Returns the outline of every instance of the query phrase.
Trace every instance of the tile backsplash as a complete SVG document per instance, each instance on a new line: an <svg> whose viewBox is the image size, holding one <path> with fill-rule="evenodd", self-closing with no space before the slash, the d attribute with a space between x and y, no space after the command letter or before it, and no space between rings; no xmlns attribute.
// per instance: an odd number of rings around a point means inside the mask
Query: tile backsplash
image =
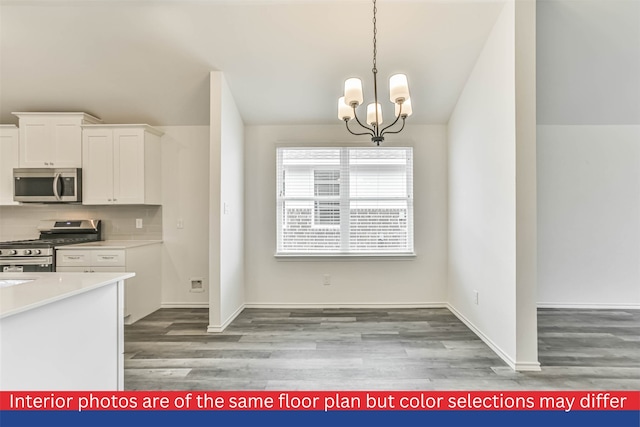
<svg viewBox="0 0 640 427"><path fill-rule="evenodd" d="M102 219L102 226L103 240L162 240L162 207L141 205L95 206L74 205L70 204L58 205L49 204L39 205L0 206L0 241L38 238L39 234L37 229L38 221L46 219ZM143 229L136 228L136 221L139 217L143 222Z"/></svg>

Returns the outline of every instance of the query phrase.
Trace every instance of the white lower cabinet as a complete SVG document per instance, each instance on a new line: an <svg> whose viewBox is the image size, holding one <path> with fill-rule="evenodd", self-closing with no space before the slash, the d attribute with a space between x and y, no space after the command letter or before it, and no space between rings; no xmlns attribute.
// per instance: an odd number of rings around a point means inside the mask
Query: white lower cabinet
<svg viewBox="0 0 640 427"><path fill-rule="evenodd" d="M99 248L95 246L71 245L56 250L56 272L79 272L83 273L104 272L132 272L137 275L125 281L125 301L124 305L125 323L130 324L148 315L160 308L161 302L161 280L159 267L161 252L161 243L155 243L125 248L116 248L110 247L101 242Z"/></svg>

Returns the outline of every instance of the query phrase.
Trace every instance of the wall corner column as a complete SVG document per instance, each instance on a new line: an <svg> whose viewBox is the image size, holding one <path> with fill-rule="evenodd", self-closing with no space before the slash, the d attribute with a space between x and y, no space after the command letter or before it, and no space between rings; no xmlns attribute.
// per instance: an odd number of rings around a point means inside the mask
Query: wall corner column
<svg viewBox="0 0 640 427"><path fill-rule="evenodd" d="M516 162L516 315L516 370L541 370L538 360L537 335L537 208L536 163L536 0L520 0L515 2L515 60Z"/></svg>

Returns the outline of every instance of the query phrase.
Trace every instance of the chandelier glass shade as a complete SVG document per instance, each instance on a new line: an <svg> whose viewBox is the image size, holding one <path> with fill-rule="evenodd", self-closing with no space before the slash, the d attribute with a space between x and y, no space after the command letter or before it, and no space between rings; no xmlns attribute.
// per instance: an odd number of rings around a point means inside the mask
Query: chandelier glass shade
<svg viewBox="0 0 640 427"><path fill-rule="evenodd" d="M395 74L389 78L389 99L395 105L393 121L387 126L383 128L382 105L378 102L377 83L377 27L376 17L377 11L376 0L373 0L373 66L372 70L374 83L374 102L367 105L365 121L364 125L357 115L357 108L364 103L364 99L361 79L354 77L346 79L344 86L344 95L338 99L338 118L344 121L349 132L354 135L370 135L373 143L377 145L384 141L384 134L399 134L404 128L406 118L412 114L412 107L406 74ZM349 126L350 120L355 120L360 127L355 131ZM401 119L402 123L400 128L392 129Z"/></svg>

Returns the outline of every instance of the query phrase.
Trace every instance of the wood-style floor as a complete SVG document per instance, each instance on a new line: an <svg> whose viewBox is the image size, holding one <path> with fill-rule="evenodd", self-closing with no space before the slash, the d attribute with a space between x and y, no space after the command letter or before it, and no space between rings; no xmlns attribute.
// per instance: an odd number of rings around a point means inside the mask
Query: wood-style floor
<svg viewBox="0 0 640 427"><path fill-rule="evenodd" d="M640 310L576 310L542 309L538 311L540 372L514 372L491 350L447 309L403 309L391 310L369 309L245 309L222 334L207 333L208 309L161 309L125 329L125 389L130 390L473 390L599 389L616 390L640 390Z"/></svg>

